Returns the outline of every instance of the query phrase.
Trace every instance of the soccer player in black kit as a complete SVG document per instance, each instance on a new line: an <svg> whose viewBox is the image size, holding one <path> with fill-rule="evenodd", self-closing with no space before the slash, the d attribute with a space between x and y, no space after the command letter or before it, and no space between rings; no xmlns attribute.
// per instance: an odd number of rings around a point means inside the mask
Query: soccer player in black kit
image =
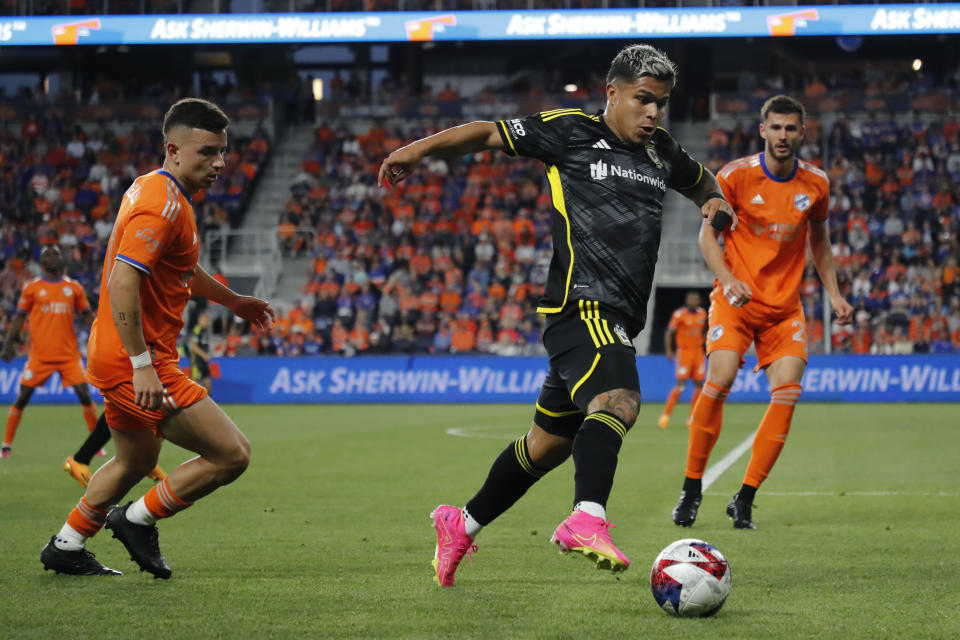
<svg viewBox="0 0 960 640"><path fill-rule="evenodd" d="M514 504L538 479L573 455L575 467L574 512L558 526L551 539L562 552L577 551L615 573L629 567L629 559L613 544L605 511L623 438L635 421L641 402L633 339L643 327L660 240L664 195L672 187L699 206L701 215L717 227L736 220L733 211L723 198L713 175L694 159L659 125L676 81L676 65L662 52L648 45L631 45L617 53L607 75L605 111L594 116L577 109L559 109L497 122L473 122L446 130L393 151L382 164L377 181L394 185L411 173L425 156L457 156L485 150L501 150L511 155L535 158L544 162L553 204L553 253L545 293L537 309L547 317L543 337L550 364L528 433L508 445L494 462L482 487L463 509L441 504L431 514L436 531L435 580L440 586L453 586L456 569L465 554L472 552L476 534Z"/></svg>

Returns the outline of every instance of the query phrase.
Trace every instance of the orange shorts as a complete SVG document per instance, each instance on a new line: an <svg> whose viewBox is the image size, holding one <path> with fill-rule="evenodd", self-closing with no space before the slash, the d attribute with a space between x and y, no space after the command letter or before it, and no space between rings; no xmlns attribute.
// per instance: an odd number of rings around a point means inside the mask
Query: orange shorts
<svg viewBox="0 0 960 640"><path fill-rule="evenodd" d="M79 357L74 360L55 362L48 362L35 359L31 357L24 368L21 377L21 384L28 387L35 388L44 384L54 372L60 371L62 388L70 387L86 383L83 366Z"/></svg>
<svg viewBox="0 0 960 640"><path fill-rule="evenodd" d="M163 402L159 410L150 410L144 409L136 404L132 382L124 382L112 388L103 390L106 421L111 428L119 430L132 430L149 428L159 436L158 424L172 413L195 403L207 396L207 392L205 388L189 379L179 368L178 363L156 364L158 376L164 388Z"/></svg>
<svg viewBox="0 0 960 640"><path fill-rule="evenodd" d="M741 355L740 366L744 364L743 355L754 341L758 359L757 370L762 369L783 356L795 356L807 361L807 342L804 313L799 301L795 309L789 312L772 315L757 303L751 302L739 308L731 305L716 287L710 294L711 301L708 318L707 354L720 350L734 351Z"/></svg>
<svg viewBox="0 0 960 640"><path fill-rule="evenodd" d="M678 349L675 360L676 379L681 380L692 379L696 381L701 381L705 378L706 370L706 359L703 350L699 349Z"/></svg>

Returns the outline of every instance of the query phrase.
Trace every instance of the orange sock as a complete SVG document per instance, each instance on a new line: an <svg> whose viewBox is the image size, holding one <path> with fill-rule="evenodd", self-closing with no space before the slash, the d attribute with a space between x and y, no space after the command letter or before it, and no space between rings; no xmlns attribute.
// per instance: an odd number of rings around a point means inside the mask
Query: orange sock
<svg viewBox="0 0 960 640"><path fill-rule="evenodd" d="M14 439L21 420L23 411L12 405L9 410L5 435L3 442L3 444L8 446L12 445Z"/></svg>
<svg viewBox="0 0 960 640"><path fill-rule="evenodd" d="M67 520L67 524L82 535L89 538L95 535L103 526L107 515L107 511L99 509L90 505L83 496L75 507L70 513Z"/></svg>
<svg viewBox="0 0 960 640"><path fill-rule="evenodd" d="M668 396L663 413L668 416L670 415L677 401L683 390L675 386L671 390Z"/></svg>
<svg viewBox="0 0 960 640"><path fill-rule="evenodd" d="M775 463L785 443L790 427L796 403L802 391L801 384L790 383L771 389L771 401L758 429L752 448L752 454L743 483L758 488L768 475Z"/></svg>
<svg viewBox="0 0 960 640"><path fill-rule="evenodd" d="M709 456L722 428L722 413L723 405L729 391L707 381L694 407L689 436L687 462L685 476L696 480L702 478Z"/></svg>
<svg viewBox="0 0 960 640"><path fill-rule="evenodd" d="M83 415L88 427L88 432L92 432L94 430L98 418L95 405L91 403L90 405L82 405Z"/></svg>
<svg viewBox="0 0 960 640"><path fill-rule="evenodd" d="M149 490L144 497L144 502L147 509L155 518L164 518L169 517L190 506L192 503L185 502L175 495L170 487L168 478L165 478Z"/></svg>

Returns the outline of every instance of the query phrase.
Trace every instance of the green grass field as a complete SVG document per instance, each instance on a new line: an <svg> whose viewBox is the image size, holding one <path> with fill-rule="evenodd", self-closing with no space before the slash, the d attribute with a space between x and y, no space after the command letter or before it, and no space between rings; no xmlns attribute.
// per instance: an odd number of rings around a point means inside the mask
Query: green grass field
<svg viewBox="0 0 960 640"><path fill-rule="evenodd" d="M708 491L694 529L678 529L668 518L681 485L686 439L683 404L666 432L654 425L660 406L647 406L625 442L608 513L617 527L613 537L634 563L619 579L597 571L582 557L560 557L548 537L571 507L573 470L570 462L546 477L511 510L480 535L472 568L465 559L454 588L439 590L431 580L434 539L427 513L438 503L463 504L478 487L495 455L528 426L532 410L523 406L235 406L226 408L253 442L252 465L243 477L160 526L161 545L175 573L170 581L154 580L136 570L119 543L103 532L88 544L101 561L126 573L120 578L66 577L42 571L38 554L82 493L59 467L85 436L78 407L28 407L11 458L0 463L0 638L114 637L123 638L574 638L960 638L960 490L956 473L959 440L956 405L800 405L784 455L757 497L757 531L734 531L723 507L740 483L749 452L720 477ZM718 545L732 563L733 592L723 610L712 620L671 619L657 607L648 589L651 560L668 542L691 535ZM760 405L727 406L725 428L713 456L715 462L749 436L764 409ZM186 452L169 445L160 458L167 471L186 458ZM149 486L145 481L131 493L135 499Z"/></svg>

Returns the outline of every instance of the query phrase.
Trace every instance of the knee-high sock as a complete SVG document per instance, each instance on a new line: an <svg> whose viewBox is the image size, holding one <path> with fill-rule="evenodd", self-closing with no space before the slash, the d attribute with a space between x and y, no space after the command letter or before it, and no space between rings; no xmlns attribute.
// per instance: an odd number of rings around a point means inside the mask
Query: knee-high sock
<svg viewBox="0 0 960 640"><path fill-rule="evenodd" d="M675 386L671 390L668 396L664 409L663 413L668 416L670 415L677 402L679 397L684 389Z"/></svg>
<svg viewBox="0 0 960 640"><path fill-rule="evenodd" d="M97 417L96 406L92 403L89 405L82 405L83 414L88 428L88 432L93 432L97 422Z"/></svg>
<svg viewBox="0 0 960 640"><path fill-rule="evenodd" d="M790 429L793 414L802 389L801 384L791 383L771 389L771 401L758 429L752 448L752 454L743 482L743 484L758 488L768 475L775 463L784 445Z"/></svg>
<svg viewBox="0 0 960 640"><path fill-rule="evenodd" d="M573 455L575 466L575 505L581 502L595 502L605 507L612 487L620 449L628 428L618 417L611 413L603 411L597 411L586 416L574 439L573 448Z"/></svg>
<svg viewBox="0 0 960 640"><path fill-rule="evenodd" d="M5 435L3 442L4 445L12 445L14 439L21 420L23 411L13 406L11 406L8 413Z"/></svg>
<svg viewBox="0 0 960 640"><path fill-rule="evenodd" d="M706 382L693 410L688 443L686 478L698 479L702 478L708 459L722 427L722 413L723 405L729 391L710 382Z"/></svg>
<svg viewBox="0 0 960 640"><path fill-rule="evenodd" d="M517 502L548 470L535 465L530 458L526 443L526 435L506 447L495 460L483 485L477 493L466 505L467 512L481 525L487 525Z"/></svg>

